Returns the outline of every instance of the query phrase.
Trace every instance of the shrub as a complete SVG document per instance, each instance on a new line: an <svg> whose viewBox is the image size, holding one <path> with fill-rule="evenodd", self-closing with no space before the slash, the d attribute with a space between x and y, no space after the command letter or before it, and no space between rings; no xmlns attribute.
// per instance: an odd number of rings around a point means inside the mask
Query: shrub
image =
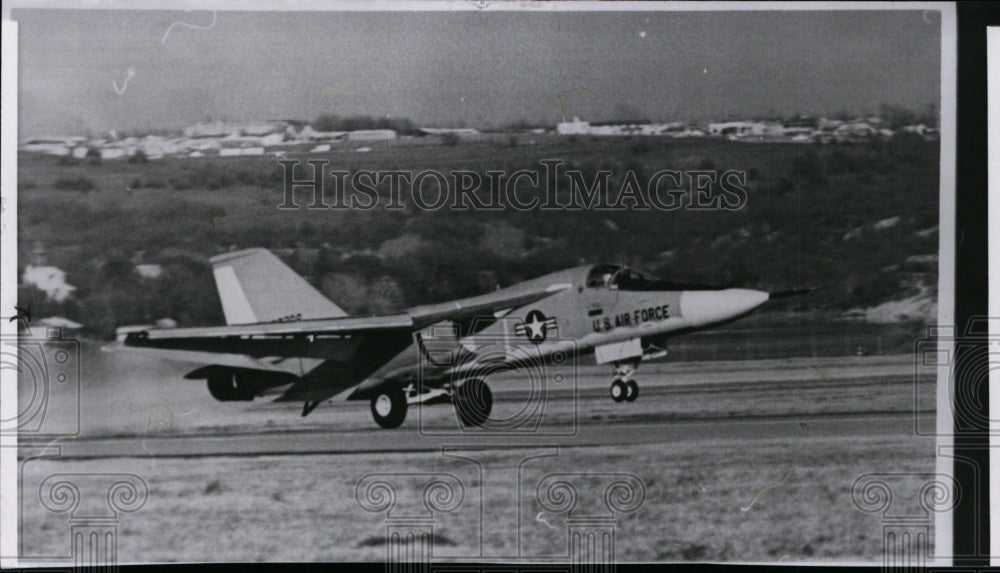
<svg viewBox="0 0 1000 573"><path fill-rule="evenodd" d="M798 156L793 160L792 171L793 175L800 181L805 181L812 184L821 184L825 181L824 172L824 165L818 153L814 149L810 149Z"/></svg>
<svg viewBox="0 0 1000 573"><path fill-rule="evenodd" d="M191 188L191 182L189 177L185 176L178 176L176 177L171 177L169 180L169 185L175 190L180 191L187 190Z"/></svg>
<svg viewBox="0 0 1000 573"><path fill-rule="evenodd" d="M63 190L67 190L84 192L88 192L94 189L95 185L91 180L85 177L61 177L55 181L54 185L56 189Z"/></svg>
<svg viewBox="0 0 1000 573"><path fill-rule="evenodd" d="M86 153L85 157L91 165L100 165L102 161L101 153L99 149L95 147L89 147Z"/></svg>
<svg viewBox="0 0 1000 573"><path fill-rule="evenodd" d="M632 154L637 155L647 153L652 149L648 141L642 139L630 146L630 150Z"/></svg>

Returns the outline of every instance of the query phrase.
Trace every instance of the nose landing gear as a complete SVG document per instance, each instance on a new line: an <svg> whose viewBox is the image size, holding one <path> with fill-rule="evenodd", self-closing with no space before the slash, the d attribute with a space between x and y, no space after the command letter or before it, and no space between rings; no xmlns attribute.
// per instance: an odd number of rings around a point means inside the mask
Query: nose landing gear
<svg viewBox="0 0 1000 573"><path fill-rule="evenodd" d="M610 396L616 402L620 402L625 401L632 402L638 397L639 389L638 385L632 378L635 372L636 363L628 362L613 362L615 369L615 378L610 387Z"/></svg>

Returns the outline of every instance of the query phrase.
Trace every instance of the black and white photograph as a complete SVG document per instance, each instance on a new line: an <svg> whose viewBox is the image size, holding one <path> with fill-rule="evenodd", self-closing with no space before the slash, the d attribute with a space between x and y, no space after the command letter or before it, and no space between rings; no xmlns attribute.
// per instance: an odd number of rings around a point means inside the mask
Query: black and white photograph
<svg viewBox="0 0 1000 573"><path fill-rule="evenodd" d="M478 2L256 4L165 2L14 3L4 14L3 451L3 563L21 568L94 567L157 563L387 563L390 567L467 564L572 565L577 570L641 563L860 564L891 567L950 563L955 460L939 455L963 420L948 407L955 286L955 7L949 4L749 3Z"/></svg>

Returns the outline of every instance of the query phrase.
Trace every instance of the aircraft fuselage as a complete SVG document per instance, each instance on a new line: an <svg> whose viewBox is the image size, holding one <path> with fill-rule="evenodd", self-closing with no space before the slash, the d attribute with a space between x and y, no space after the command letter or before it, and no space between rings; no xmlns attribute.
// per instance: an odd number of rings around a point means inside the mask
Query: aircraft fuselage
<svg viewBox="0 0 1000 573"><path fill-rule="evenodd" d="M768 293L749 289L657 290L655 281L647 283L651 290L630 288L628 284L615 284L613 275L608 281L586 280L585 267L555 273L483 296L509 297L512 290L543 287L554 292L549 297L508 311L500 316L481 317L486 326L480 329L475 319L461 323L447 321L429 326L414 334L414 344L373 374L370 380L360 386L354 398L365 398L365 388L377 386L385 378L411 378L427 383L440 379L461 379L464 372L481 371L485 362L513 364L549 359L553 356L595 354L598 363L640 360L650 352L648 341L674 333L704 328L742 316L768 301ZM440 312L463 305L473 305L479 297L442 304ZM436 312L436 304L417 308L417 315Z"/></svg>

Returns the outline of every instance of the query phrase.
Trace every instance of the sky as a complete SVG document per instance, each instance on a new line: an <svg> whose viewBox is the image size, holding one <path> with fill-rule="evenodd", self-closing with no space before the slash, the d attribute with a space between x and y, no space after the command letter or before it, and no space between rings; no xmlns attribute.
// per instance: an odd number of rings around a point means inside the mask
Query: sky
<svg viewBox="0 0 1000 573"><path fill-rule="evenodd" d="M20 137L183 127L202 120L313 119L322 113L409 118L419 125L489 127L523 120L551 125L574 116L593 121L631 118L659 121L698 121L773 116L875 113L883 102L921 110L940 101L941 15L932 11L604 12L486 12L274 12L14 9L10 16L19 22Z"/></svg>

